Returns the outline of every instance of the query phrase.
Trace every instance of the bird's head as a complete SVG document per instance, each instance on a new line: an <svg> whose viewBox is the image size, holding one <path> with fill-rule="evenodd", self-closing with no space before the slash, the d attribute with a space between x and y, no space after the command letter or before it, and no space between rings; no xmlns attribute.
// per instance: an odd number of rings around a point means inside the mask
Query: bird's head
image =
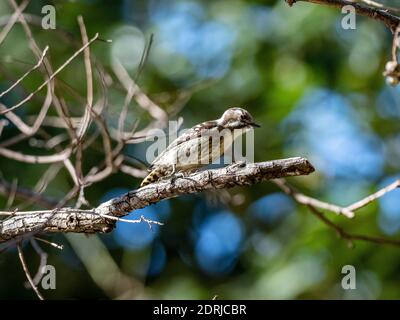
<svg viewBox="0 0 400 320"><path fill-rule="evenodd" d="M224 112L221 118L217 120L218 124L226 128L232 129L250 129L256 127L261 127L257 124L256 124L253 118L249 112L242 108L234 107L230 108Z"/></svg>

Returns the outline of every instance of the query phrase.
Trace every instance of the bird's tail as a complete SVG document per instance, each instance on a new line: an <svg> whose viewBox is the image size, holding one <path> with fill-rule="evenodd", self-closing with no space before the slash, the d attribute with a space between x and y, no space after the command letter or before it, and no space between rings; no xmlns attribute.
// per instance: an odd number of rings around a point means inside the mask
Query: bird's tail
<svg viewBox="0 0 400 320"><path fill-rule="evenodd" d="M158 168L154 168L143 180L141 183L140 187L142 187L152 183L156 182L161 179L160 178L164 176L163 172L164 172L163 168L159 167Z"/></svg>

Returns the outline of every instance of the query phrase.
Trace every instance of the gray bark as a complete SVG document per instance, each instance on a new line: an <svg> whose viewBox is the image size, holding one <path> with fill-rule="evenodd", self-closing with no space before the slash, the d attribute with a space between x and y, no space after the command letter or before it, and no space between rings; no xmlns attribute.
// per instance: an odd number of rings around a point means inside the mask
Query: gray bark
<svg viewBox="0 0 400 320"><path fill-rule="evenodd" d="M11 240L18 241L27 236L38 233L72 232L81 233L103 233L112 231L115 226L115 220L103 216L122 217L135 210L145 207L163 200L189 194L197 193L207 190L230 188L236 186L247 186L272 179L311 174L314 170L313 166L304 158L291 158L257 163L249 164L235 164L222 168L197 172L187 177L173 179L157 182L127 193L120 197L112 199L91 210L82 210L70 208L65 208L28 212L17 212L0 223L0 242Z"/></svg>

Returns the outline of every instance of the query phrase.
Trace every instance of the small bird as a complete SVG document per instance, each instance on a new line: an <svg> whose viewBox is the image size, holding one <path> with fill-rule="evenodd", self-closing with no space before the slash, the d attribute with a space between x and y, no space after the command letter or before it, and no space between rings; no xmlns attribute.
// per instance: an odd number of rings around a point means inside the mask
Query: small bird
<svg viewBox="0 0 400 320"><path fill-rule="evenodd" d="M141 187L158 181L163 178L171 177L176 173L189 174L206 165L212 163L223 155L233 143L236 138L255 127L261 127L255 123L250 113L244 109L235 107L226 110L220 118L216 120L207 121L200 124L196 125L185 132L172 142L152 163L149 168L150 173L145 177L141 184Z"/></svg>

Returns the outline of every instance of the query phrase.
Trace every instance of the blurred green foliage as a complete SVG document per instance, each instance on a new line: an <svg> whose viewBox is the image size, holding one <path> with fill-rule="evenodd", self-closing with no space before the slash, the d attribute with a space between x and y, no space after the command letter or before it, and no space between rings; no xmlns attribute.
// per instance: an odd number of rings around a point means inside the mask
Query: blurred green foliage
<svg viewBox="0 0 400 320"><path fill-rule="evenodd" d="M44 30L38 25L32 24L33 35L42 48L49 44L52 64L55 69L82 45L76 16L83 15L90 38L98 31L102 39L112 39L114 43L96 42L91 46L93 57L110 73L113 59L119 58L133 77L136 73L141 53L152 32L155 39L147 62L139 80L140 87L175 118L184 117L184 128L219 116L228 106L245 106L262 126L255 134L255 160L260 161L294 156L307 156L316 167L317 172L307 177L291 178L290 182L303 192L319 199L342 205L350 204L382 187L398 174L400 167L400 110L399 89L387 87L381 73L390 57L392 35L379 22L358 17L356 30L342 30L340 11L299 2L290 9L283 1L129 1L80 1L53 1L57 14L57 30ZM209 299L216 295L223 299L303 299L400 298L400 248L359 241L351 246L309 212L306 207L295 204L272 184L265 184L230 190L231 204L212 201L213 195L205 194L169 200L169 207L151 207L142 213L156 216L166 224L155 231L148 230L147 226L119 225L114 233L99 236L110 255L101 251L98 242L82 237L54 235L50 239L65 245L63 251L41 244L49 255L49 262L57 269L57 289L43 292L47 298L93 298L142 297L193 299ZM360 211L352 221L327 212L327 216L352 233L398 237L400 228L399 192L395 191ZM20 25L16 25L0 48L0 92L36 62ZM60 73L58 91L70 107L71 116L81 116L84 105L75 94L86 95L86 80L83 60L81 55ZM0 298L34 298L33 292L24 288L25 277L14 249L0 254ZM49 166L23 164L0 157L0 170L7 181L32 189ZM104 181L87 188L86 195L90 203L95 205L112 196L137 187L140 181L117 172ZM123 274L144 284L144 291L122 295L122 289L108 290L99 283L114 271L101 268L111 256ZM115 78L108 95L106 122L115 127L126 94ZM34 73L1 101L9 106L19 101L42 82L41 73ZM44 194L60 200L74 185L64 168L51 183ZM344 265L354 265L357 271L357 290L343 290L341 269ZM25 118L38 112L45 95L44 89L16 113ZM132 103L127 121L128 128L139 118L141 129L151 119ZM85 158L85 170L103 160L101 139ZM41 18L41 7L49 1L32 1L25 12ZM30 246L24 248L31 271L37 267L39 259ZM124 153L144 160L144 146L130 145ZM88 256L98 253L97 263L87 262L75 249L81 243ZM5 1L0 3L1 24L11 12ZM172 106L181 104L182 96L192 92L191 99L173 114ZM95 74L95 98L102 97L100 77ZM3 132L1 140L18 133L11 127ZM28 141L17 146L22 151L33 153ZM0 197L0 207L6 207L7 197ZM57 134L59 129L46 129L48 133ZM15 207L23 206L23 202L16 200Z"/></svg>

